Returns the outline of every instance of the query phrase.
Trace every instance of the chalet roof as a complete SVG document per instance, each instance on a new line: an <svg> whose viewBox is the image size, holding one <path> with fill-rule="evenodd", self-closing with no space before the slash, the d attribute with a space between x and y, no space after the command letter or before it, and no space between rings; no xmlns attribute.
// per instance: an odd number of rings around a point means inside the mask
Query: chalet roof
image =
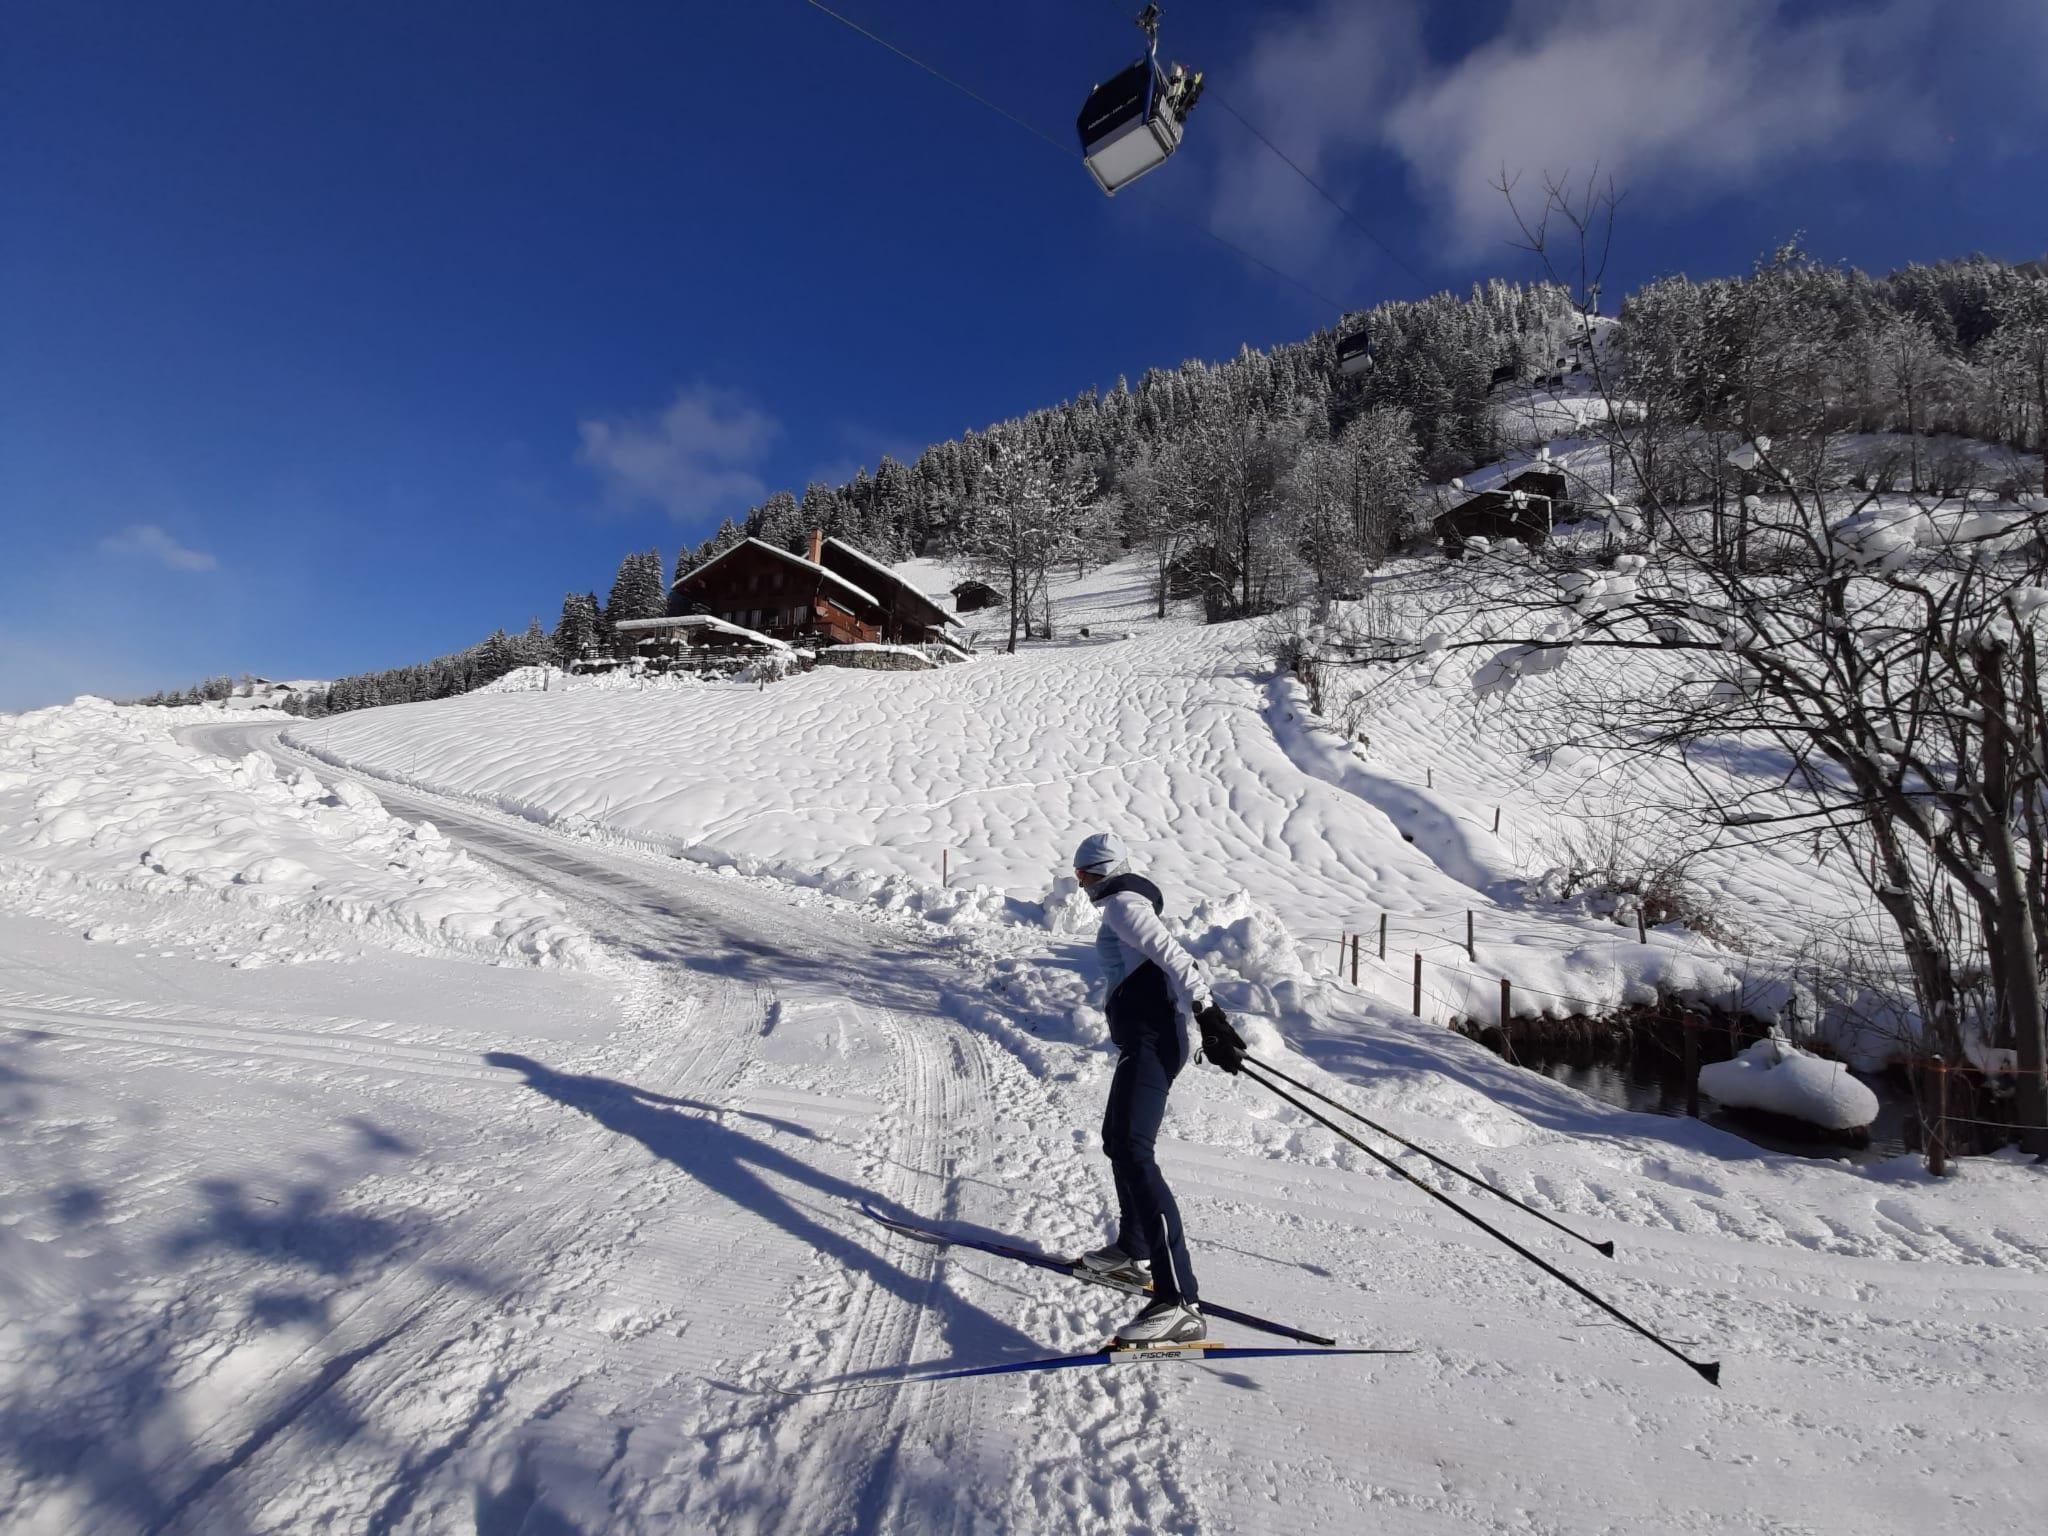
<svg viewBox="0 0 2048 1536"><path fill-rule="evenodd" d="M1505 481L1502 488L1510 490L1522 487L1527 483L1536 483L1562 490L1566 487L1566 477L1560 469L1547 465L1533 465L1524 468Z"/></svg>
<svg viewBox="0 0 2048 1536"><path fill-rule="evenodd" d="M755 630L733 624L709 615L684 615L620 621L613 626L616 631L623 634L656 633L667 630L688 631L701 630L738 637L763 646L779 650L791 649L786 643Z"/></svg>
<svg viewBox="0 0 2048 1536"><path fill-rule="evenodd" d="M907 593L930 608L933 616L938 622L957 625L958 621L931 597L912 586L890 567L855 547L835 537L824 540L824 547L850 558L889 585Z"/></svg>
<svg viewBox="0 0 2048 1536"><path fill-rule="evenodd" d="M860 600L877 609L885 607L870 592L838 573L780 547L755 538L747 538L732 546L687 573L676 585L681 585L695 580L738 551L749 547L764 551L833 582Z"/></svg>

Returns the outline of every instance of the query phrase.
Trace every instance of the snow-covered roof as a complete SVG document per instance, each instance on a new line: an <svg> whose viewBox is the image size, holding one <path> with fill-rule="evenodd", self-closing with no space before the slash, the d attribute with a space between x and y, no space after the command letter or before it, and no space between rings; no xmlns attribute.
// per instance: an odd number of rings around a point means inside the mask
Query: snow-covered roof
<svg viewBox="0 0 2048 1536"><path fill-rule="evenodd" d="M751 546L765 551L834 582L863 601L878 609L884 606L868 591L826 567L773 544L754 538L747 538L723 551L686 574L677 585L690 581L707 572L737 551Z"/></svg>
<svg viewBox="0 0 2048 1536"><path fill-rule="evenodd" d="M737 637L762 646L778 650L790 650L786 643L760 632L708 615L683 615L644 619L619 621L614 627L617 632L630 634L672 630L691 631L702 630Z"/></svg>
<svg viewBox="0 0 2048 1536"><path fill-rule="evenodd" d="M825 539L825 544L845 554L886 579L890 583L903 589L927 603L939 614L942 623L958 625L959 621L946 611L940 601L915 587L896 571L865 552L835 537Z"/></svg>
<svg viewBox="0 0 2048 1536"><path fill-rule="evenodd" d="M854 652L899 654L916 657L921 660L929 660L918 646L889 643L867 642L850 642L833 645L829 649L838 653Z"/></svg>

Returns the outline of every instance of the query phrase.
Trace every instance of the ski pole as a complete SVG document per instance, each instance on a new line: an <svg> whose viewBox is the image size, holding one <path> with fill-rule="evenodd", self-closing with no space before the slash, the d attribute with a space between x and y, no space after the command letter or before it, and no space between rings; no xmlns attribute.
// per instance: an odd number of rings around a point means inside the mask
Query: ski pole
<svg viewBox="0 0 2048 1536"><path fill-rule="evenodd" d="M1241 1070L1255 1082L1410 1183L1460 1215L1636 1333L1687 1365L1710 1384L1719 1385L1720 1363L1694 1361L1670 1343L1482 1219L1427 1184L1382 1153L1374 1149L1261 1074L1254 1063L1247 1059Z"/></svg>
<svg viewBox="0 0 2048 1536"><path fill-rule="evenodd" d="M1595 1242L1481 1177L1394 1133L1350 1107L1291 1076L1270 1063L1247 1056L1246 1062L1352 1117L1380 1135L1425 1158L1434 1164L1469 1181L1609 1258L1615 1254L1613 1241Z"/></svg>

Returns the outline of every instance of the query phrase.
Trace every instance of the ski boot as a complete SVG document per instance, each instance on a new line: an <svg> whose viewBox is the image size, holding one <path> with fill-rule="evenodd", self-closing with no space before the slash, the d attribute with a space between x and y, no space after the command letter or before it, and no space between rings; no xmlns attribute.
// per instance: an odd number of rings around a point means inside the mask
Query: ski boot
<svg viewBox="0 0 2048 1536"><path fill-rule="evenodd" d="M1076 1268L1092 1277L1137 1290L1149 1289L1151 1281L1150 1261L1133 1257L1113 1242L1083 1254L1076 1262Z"/></svg>
<svg viewBox="0 0 2048 1536"><path fill-rule="evenodd" d="M1204 1340L1207 1327L1197 1304L1161 1297L1152 1301L1118 1332L1113 1342L1114 1346L1185 1344Z"/></svg>

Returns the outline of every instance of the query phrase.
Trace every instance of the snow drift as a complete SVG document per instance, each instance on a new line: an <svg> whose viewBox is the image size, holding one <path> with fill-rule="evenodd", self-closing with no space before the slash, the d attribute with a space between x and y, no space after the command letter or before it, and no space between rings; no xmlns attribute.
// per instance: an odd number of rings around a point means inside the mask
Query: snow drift
<svg viewBox="0 0 2048 1536"><path fill-rule="evenodd" d="M234 762L200 753L174 736L178 712L127 709L88 696L68 705L0 718L0 881L21 891L48 886L127 890L157 897L212 900L268 912L321 917L473 956L538 963L584 964L592 951L554 899L517 889L452 845L431 823L394 819L367 788L347 781L328 789L306 771L281 780L271 758L256 752Z"/></svg>

